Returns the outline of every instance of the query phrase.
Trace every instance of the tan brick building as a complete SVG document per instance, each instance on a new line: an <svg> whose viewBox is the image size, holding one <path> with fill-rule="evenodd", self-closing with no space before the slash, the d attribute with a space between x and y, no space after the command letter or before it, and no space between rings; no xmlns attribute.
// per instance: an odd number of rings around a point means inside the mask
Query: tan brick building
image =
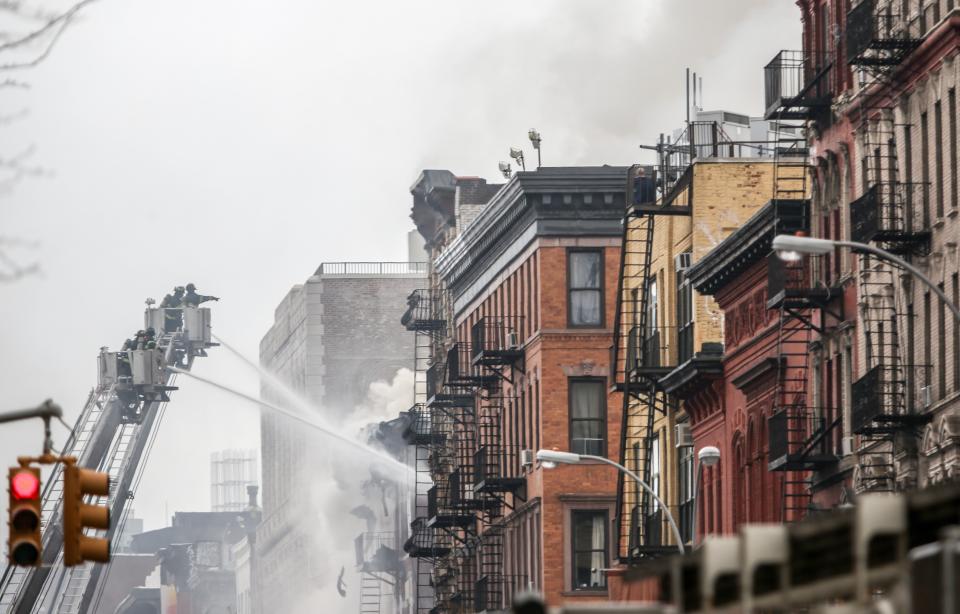
<svg viewBox="0 0 960 614"><path fill-rule="evenodd" d="M655 192L643 185L652 181L654 168L635 167L634 192L636 196L626 215L617 347L618 363L615 391L624 391L626 420L622 440L623 464L646 479L662 498L679 524L685 543L692 541L695 441L689 437L691 422L684 399L698 387L708 385L722 372L704 373L704 360L719 359L723 340L723 316L711 298L694 293L687 276L688 268L749 219L769 198L772 188L772 159L761 157L720 157L707 154L677 169L675 183L667 186L666 195L653 202ZM646 498L632 480L620 480L619 556L622 562L633 563L676 550L676 541L658 504ZM629 587L622 587L620 598L632 597ZM677 440L678 426L686 435L683 442ZM613 583L618 583L621 574L615 571ZM664 176L663 165L656 172ZM713 480L711 472L704 479Z"/></svg>

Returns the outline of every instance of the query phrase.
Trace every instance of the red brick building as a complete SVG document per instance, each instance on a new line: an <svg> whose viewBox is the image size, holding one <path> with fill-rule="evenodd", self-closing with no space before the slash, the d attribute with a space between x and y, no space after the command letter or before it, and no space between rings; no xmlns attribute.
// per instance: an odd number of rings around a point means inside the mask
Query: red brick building
<svg viewBox="0 0 960 614"><path fill-rule="evenodd" d="M804 478L799 471L776 473L769 470L772 463L780 465L800 462L786 446L786 431L768 430L768 424L777 409L777 397L783 383L807 376L801 357L807 346L791 338L782 341L778 311L767 308L776 293L776 279L783 271L778 261L770 258L770 244L776 232L806 229L806 202L776 203L772 201L692 267L688 274L698 293L713 296L724 315L724 344L713 353L701 353L696 360L697 377L675 392L685 400L696 449L713 445L721 450L721 462L714 467L704 467L697 521L698 534L730 533L746 522L780 522L794 503L789 495L791 484ZM771 277L775 284L771 293Z"/></svg>
<svg viewBox="0 0 960 614"><path fill-rule="evenodd" d="M616 167L542 168L516 174L434 258L435 290L442 293L443 309L453 324L441 339L427 379L426 410L431 412L434 427L454 414L455 448L443 470L452 470L457 479L447 480L435 470L433 504L421 526L434 528L437 543L456 536L446 547L421 552L434 558L432 583L438 587L435 603L444 611L456 610L464 599L473 599L473 610L501 609L516 590L530 587L542 591L551 604L608 597L605 570L613 561L616 472L607 466L583 465L546 469L531 459L539 447L618 457L620 403L608 403L609 360L616 295L622 213L627 169ZM447 453L439 442L430 453L431 462ZM444 583L456 585L445 593Z"/></svg>

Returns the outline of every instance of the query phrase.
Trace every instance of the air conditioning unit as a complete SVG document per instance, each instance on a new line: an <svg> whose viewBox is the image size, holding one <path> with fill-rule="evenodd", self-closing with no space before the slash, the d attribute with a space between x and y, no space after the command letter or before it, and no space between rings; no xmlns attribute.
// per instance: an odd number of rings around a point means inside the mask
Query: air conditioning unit
<svg viewBox="0 0 960 614"><path fill-rule="evenodd" d="M923 408L929 408L933 403L933 393L932 386L929 385L921 387L920 392L921 400L921 404Z"/></svg>
<svg viewBox="0 0 960 614"><path fill-rule="evenodd" d="M676 448L687 447L692 447L694 444L692 434L688 423L680 423L675 425L675 434Z"/></svg>
<svg viewBox="0 0 960 614"><path fill-rule="evenodd" d="M683 252L675 256L675 269L677 272L686 270L690 268L692 264L692 252Z"/></svg>
<svg viewBox="0 0 960 614"><path fill-rule="evenodd" d="M515 331L512 330L507 332L505 341L506 343L506 350L516 350L520 349L520 345L519 334Z"/></svg>
<svg viewBox="0 0 960 614"><path fill-rule="evenodd" d="M521 450L520 457L521 465L524 467L531 467L534 463L535 458L534 455L534 451L530 449Z"/></svg>

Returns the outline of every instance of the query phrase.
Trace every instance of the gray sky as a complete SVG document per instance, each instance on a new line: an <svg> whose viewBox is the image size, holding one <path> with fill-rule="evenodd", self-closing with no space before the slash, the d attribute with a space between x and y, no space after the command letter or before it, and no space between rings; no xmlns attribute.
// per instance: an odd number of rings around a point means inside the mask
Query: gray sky
<svg viewBox="0 0 960 614"><path fill-rule="evenodd" d="M224 297L214 308L213 330L254 358L277 304L292 284L302 282L322 260L404 260L410 198L407 190L421 167L437 167L496 180L496 165L511 145L525 145L529 127L541 130L545 165L626 164L642 159L636 146L678 126L683 117L683 71L688 65L704 76L704 106L760 114L762 103L762 67L780 48L799 48L800 18L792 0L560 0L272 1L101 0L65 34L51 58L29 74L29 91L0 90L0 116L29 108L29 116L0 129L0 158L35 144L34 161L55 171L53 178L27 180L0 200L0 234L39 241L40 247L12 252L22 261L40 260L43 275L0 286L0 410L24 407L52 396L74 419L96 378L95 357L101 345L117 346L141 324L144 297L159 298L175 284L196 283L201 291ZM209 509L209 452L258 444L257 417L252 408L192 381L180 381L134 506L151 529L163 525L167 511ZM200 374L256 392L257 378L227 352L214 350L195 367ZM17 454L39 452L40 423L0 427L0 462L12 463Z"/></svg>

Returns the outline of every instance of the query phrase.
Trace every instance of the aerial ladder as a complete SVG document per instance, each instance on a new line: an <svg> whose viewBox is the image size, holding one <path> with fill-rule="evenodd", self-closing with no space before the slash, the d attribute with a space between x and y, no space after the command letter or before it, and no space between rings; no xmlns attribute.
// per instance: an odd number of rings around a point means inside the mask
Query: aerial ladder
<svg viewBox="0 0 960 614"><path fill-rule="evenodd" d="M145 313L145 329L152 328L156 331L155 348L112 352L104 346L97 358L99 377L97 387L92 390L63 449L63 454L77 457L79 466L109 473L112 493L91 503L110 507L110 529L96 532L96 536L111 539L119 535L147 460L171 391L175 390L176 369L189 371L197 357L205 357L207 349L218 344L211 342L210 309L198 307L161 308L150 303ZM0 614L61 613L94 612L108 575L108 566L89 564L67 567L63 563L63 474L61 465L55 465L43 491L42 521L42 561L38 568L7 566L0 577Z"/></svg>

